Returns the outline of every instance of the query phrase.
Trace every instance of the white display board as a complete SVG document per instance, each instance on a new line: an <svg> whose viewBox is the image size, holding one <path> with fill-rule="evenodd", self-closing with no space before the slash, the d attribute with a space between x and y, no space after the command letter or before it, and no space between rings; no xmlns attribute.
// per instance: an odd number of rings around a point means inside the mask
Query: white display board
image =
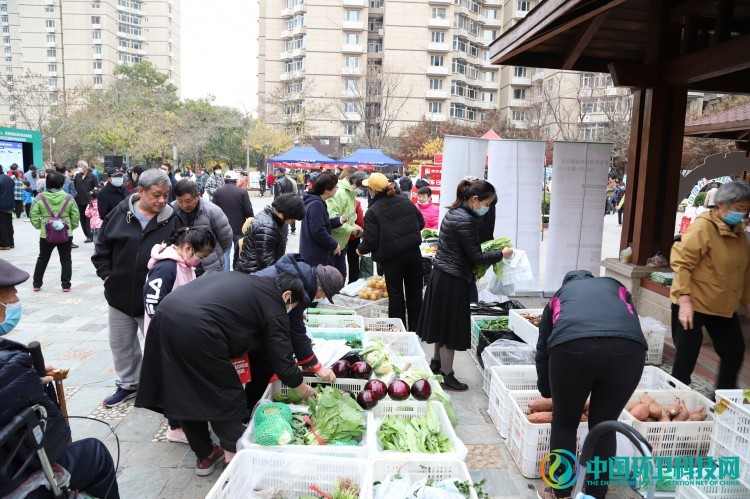
<svg viewBox="0 0 750 499"><path fill-rule="evenodd" d="M444 140L440 214L440 223L448 210L447 206L454 202L458 184L465 176L473 176L484 179L488 139L446 135Z"/></svg>
<svg viewBox="0 0 750 499"><path fill-rule="evenodd" d="M541 283L539 279L541 238L541 205L543 194L545 141L491 140L488 145L488 180L497 190L498 200L496 208L496 218L494 232L495 237L509 237L515 247L525 250L534 275L534 280L516 284L516 292L541 291Z"/></svg>
<svg viewBox="0 0 750 499"><path fill-rule="evenodd" d="M604 143L554 142L553 187L551 199L549 228L544 285L545 291L555 291L560 287L564 276L568 271L579 269L591 271L595 276L599 275L601 260L602 237L606 197L606 188L611 156L612 145Z"/></svg>

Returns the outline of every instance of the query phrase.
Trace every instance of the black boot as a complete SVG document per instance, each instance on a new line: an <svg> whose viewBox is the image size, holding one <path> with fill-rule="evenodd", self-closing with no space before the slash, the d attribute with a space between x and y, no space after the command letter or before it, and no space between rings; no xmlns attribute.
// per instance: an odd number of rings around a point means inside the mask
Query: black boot
<svg viewBox="0 0 750 499"><path fill-rule="evenodd" d="M441 384L444 388L453 391L468 391L468 385L457 380L453 372L449 374L440 373L443 375L444 380Z"/></svg>
<svg viewBox="0 0 750 499"><path fill-rule="evenodd" d="M441 361L440 359L436 359L432 358L430 364L430 368L433 373L434 374L438 374L440 373L441 365Z"/></svg>

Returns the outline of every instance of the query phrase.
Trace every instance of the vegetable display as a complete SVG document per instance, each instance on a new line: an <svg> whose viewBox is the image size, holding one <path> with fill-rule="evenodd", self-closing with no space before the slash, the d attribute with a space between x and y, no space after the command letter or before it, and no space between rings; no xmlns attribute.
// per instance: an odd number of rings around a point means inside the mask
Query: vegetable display
<svg viewBox="0 0 750 499"><path fill-rule="evenodd" d="M356 315L354 310L331 309L319 308L308 308L306 312L309 315Z"/></svg>
<svg viewBox="0 0 750 499"><path fill-rule="evenodd" d="M409 419L395 415L385 416L381 426L377 432L377 436L385 450L392 450L400 452L437 453L451 452L455 449L446 435L440 429L439 420L432 407L432 402L427 402L427 415Z"/></svg>
<svg viewBox="0 0 750 499"><path fill-rule="evenodd" d="M671 404L665 407L655 400L646 392L641 396L639 400L633 401L626 406L626 410L636 419L643 422L665 422L704 421L708 418L704 405L691 410L687 407L685 401L677 397Z"/></svg>
<svg viewBox="0 0 750 499"><path fill-rule="evenodd" d="M462 499L471 497L471 489L475 489L478 498L489 498L488 494L481 489L486 480L473 485L470 480L463 481L453 478L438 480L429 477L414 481L408 473L399 472L388 476L381 482L375 482L373 491L375 499L410 498L451 499Z"/></svg>
<svg viewBox="0 0 750 499"><path fill-rule="evenodd" d="M496 238L482 243L481 248L483 252L498 251L507 248L512 247L512 241L508 238ZM474 269L474 273L478 280L482 278L487 272L490 266L491 265L477 265ZM504 265L502 261L492 264L493 271L498 278L502 279Z"/></svg>
<svg viewBox="0 0 750 499"><path fill-rule="evenodd" d="M365 326L365 331L394 332L400 332L401 330L396 326L385 321L379 321L369 325L367 323Z"/></svg>
<svg viewBox="0 0 750 499"><path fill-rule="evenodd" d="M338 442L348 442L360 438L365 430L365 414L354 399L342 395L339 390L331 386L325 386L316 399L311 400L311 418L317 433L326 443L331 444Z"/></svg>
<svg viewBox="0 0 750 499"><path fill-rule="evenodd" d="M371 300L376 300L388 297L386 282L384 277L373 277L368 280L366 287L359 291L358 297Z"/></svg>
<svg viewBox="0 0 750 499"><path fill-rule="evenodd" d="M531 323L536 327L538 327L541 323L541 318L542 318L541 314L534 314L526 312L519 312L519 315L526 320Z"/></svg>
<svg viewBox="0 0 750 499"><path fill-rule="evenodd" d="M423 240L438 238L439 236L438 232L434 230L430 229L425 229L421 231L421 236Z"/></svg>
<svg viewBox="0 0 750 499"><path fill-rule="evenodd" d="M389 348L380 340L370 340L365 346L365 347L360 353L378 376L383 376L391 373L394 371L391 359L392 355Z"/></svg>
<svg viewBox="0 0 750 499"><path fill-rule="evenodd" d="M553 403L551 398L538 398L529 402L526 417L529 422L533 424L548 424L552 422L552 413ZM586 401L580 421L583 422L588 422L589 401Z"/></svg>
<svg viewBox="0 0 750 499"><path fill-rule="evenodd" d="M360 494L360 490L359 486L347 478L343 478L339 477L336 481L333 492L332 499L358 499Z"/></svg>
<svg viewBox="0 0 750 499"><path fill-rule="evenodd" d="M477 326L482 330L489 330L491 331L508 329L509 325L509 321L508 317L500 317L496 319L477 321Z"/></svg>

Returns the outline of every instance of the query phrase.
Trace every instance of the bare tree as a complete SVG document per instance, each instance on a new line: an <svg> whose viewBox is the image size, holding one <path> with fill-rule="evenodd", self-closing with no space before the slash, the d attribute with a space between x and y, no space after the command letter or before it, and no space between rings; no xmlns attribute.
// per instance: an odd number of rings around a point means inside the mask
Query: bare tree
<svg viewBox="0 0 750 499"><path fill-rule="evenodd" d="M312 122L328 118L330 105L324 97L314 95L315 87L314 77L307 75L293 80L282 82L267 92L262 108L261 119L270 125L280 127L288 132L293 134L295 143L300 144L308 143L311 139L315 132Z"/></svg>

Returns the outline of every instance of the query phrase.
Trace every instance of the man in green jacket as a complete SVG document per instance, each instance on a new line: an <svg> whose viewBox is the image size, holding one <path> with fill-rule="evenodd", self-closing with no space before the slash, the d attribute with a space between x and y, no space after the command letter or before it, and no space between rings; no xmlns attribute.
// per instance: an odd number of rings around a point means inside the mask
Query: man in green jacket
<svg viewBox="0 0 750 499"><path fill-rule="evenodd" d="M31 209L30 216L33 227L40 230L40 250L33 277L33 291L40 291L43 283L43 278L53 250L57 248L62 268L61 277L62 292L69 292L71 286L72 268L71 251L73 231L79 226L80 214L74 198L63 190L65 179L63 175L57 172L49 172L46 178L46 190L37 196ZM58 218L68 226L68 237L66 241L54 243L46 241L46 224L52 218Z"/></svg>
<svg viewBox="0 0 750 499"><path fill-rule="evenodd" d="M334 265L341 273L345 280L347 275L346 258L346 247L352 234L357 235L363 230L355 223L356 215L355 197L361 193L363 186L362 182L368 177L364 171L357 171L354 166L346 168L341 174L336 194L326 202L330 218L341 217L342 225L332 230L332 235L341 248L341 253L335 257Z"/></svg>

